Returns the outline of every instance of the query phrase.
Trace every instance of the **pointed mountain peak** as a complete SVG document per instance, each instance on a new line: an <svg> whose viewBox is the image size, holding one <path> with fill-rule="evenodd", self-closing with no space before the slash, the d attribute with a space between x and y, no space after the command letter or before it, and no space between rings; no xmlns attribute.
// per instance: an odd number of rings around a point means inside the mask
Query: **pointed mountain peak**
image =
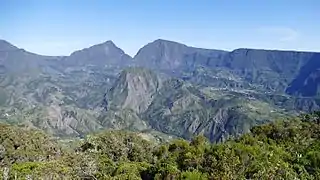
<svg viewBox="0 0 320 180"><path fill-rule="evenodd" d="M109 40L98 44L93 45L88 48L84 48L87 49L92 49L99 48L103 47L101 48L107 48L105 47L110 48L117 49L121 50L120 49L113 41Z"/></svg>
<svg viewBox="0 0 320 180"><path fill-rule="evenodd" d="M68 58L69 63L72 64L83 65L87 64L103 66L106 65L125 65L129 63L131 63L132 58L128 55L121 49L114 44L113 41L109 40L99 44L94 45L84 49L73 52Z"/></svg>
<svg viewBox="0 0 320 180"><path fill-rule="evenodd" d="M8 42L4 40L1 40L0 38L0 51L4 51L18 49L17 47Z"/></svg>
<svg viewBox="0 0 320 180"><path fill-rule="evenodd" d="M102 52L102 51L106 53L108 53L111 49L111 51L116 52L121 54L125 54L123 50L117 46L116 45L113 41L109 40L107 41L106 41L102 43L96 44L86 48L76 51L71 54L72 55L79 53L88 52L88 51L92 52L90 51L98 52Z"/></svg>
<svg viewBox="0 0 320 180"><path fill-rule="evenodd" d="M87 49L98 48L96 47L100 48L98 47L102 48L100 47L106 48L104 47L113 48L120 49L113 41L109 40L107 41L93 45L88 48L85 49Z"/></svg>

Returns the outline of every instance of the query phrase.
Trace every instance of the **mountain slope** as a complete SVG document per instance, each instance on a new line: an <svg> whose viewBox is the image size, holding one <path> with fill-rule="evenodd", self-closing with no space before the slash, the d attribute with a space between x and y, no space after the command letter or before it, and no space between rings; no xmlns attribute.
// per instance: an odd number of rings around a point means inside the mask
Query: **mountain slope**
<svg viewBox="0 0 320 180"><path fill-rule="evenodd" d="M152 127L163 132L189 139L193 137L196 134L202 134L209 138L212 141L220 141L232 136L237 136L246 132L252 127L259 124L271 121L275 118L279 118L285 113L270 104L260 100L237 96L233 96L228 92L224 94L219 93L217 94L213 91L207 91L203 89L199 89L191 85L180 80L170 80L165 83L146 112L143 117L149 122Z"/></svg>
<svg viewBox="0 0 320 180"><path fill-rule="evenodd" d="M3 40L0 40L0 65L1 71L6 71L6 73L19 73L28 71L29 75L30 74L35 72L29 72L32 71L39 71L42 66L46 66L51 60L56 60L61 58L59 57L38 55L33 53L28 52L22 49L20 49L9 43Z"/></svg>
<svg viewBox="0 0 320 180"><path fill-rule="evenodd" d="M58 136L81 136L90 132L98 130L102 128L101 124L97 121L98 114L93 109L100 105L106 89L110 88L111 85L115 79L118 72L116 68L99 67L98 63L101 59L91 59L98 67L91 67L89 63L79 68L79 64L76 60L67 66L61 62L67 61L67 57L52 57L33 54L17 48L7 43L1 43L0 60L1 67L0 74L0 109L1 113L0 122L4 122L12 124L23 124L27 126L40 128L51 134ZM111 50L112 55L106 57L108 58L117 57L122 57L123 50ZM107 42L108 46L115 46L113 43ZM88 54L94 54L93 50L92 52Z"/></svg>
<svg viewBox="0 0 320 180"><path fill-rule="evenodd" d="M165 133L189 139L196 134L202 134L214 141L220 141L230 136L237 136L248 131L252 126L270 121L274 118L280 117L285 113L275 106L259 99L253 99L240 95L233 95L229 92L221 93L204 89L178 79L159 80L159 76L147 70L140 68L132 68L124 70L121 74L115 84L106 95L104 106L106 111L105 114L110 114L107 119L105 116L103 119L108 122L116 117L110 117L111 114L120 114L126 112L130 114L126 119L118 119L113 122L144 122L139 124L129 126L134 129L148 129L152 128Z"/></svg>

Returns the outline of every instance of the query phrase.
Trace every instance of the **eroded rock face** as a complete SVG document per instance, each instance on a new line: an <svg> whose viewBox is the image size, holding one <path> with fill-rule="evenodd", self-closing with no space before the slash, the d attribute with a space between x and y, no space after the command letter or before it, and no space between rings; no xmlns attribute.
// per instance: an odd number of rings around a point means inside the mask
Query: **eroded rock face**
<svg viewBox="0 0 320 180"><path fill-rule="evenodd" d="M157 75L148 70L140 68L129 68L121 73L119 78L114 85L107 94L105 98L108 107L112 108L131 109L135 112L139 114L144 112L148 107L152 101L156 92L161 88L161 81Z"/></svg>

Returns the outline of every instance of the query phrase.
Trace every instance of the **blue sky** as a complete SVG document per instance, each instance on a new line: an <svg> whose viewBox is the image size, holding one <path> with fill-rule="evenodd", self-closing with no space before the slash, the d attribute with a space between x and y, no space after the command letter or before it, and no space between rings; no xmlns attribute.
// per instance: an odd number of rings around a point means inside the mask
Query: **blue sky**
<svg viewBox="0 0 320 180"><path fill-rule="evenodd" d="M243 47L252 48L316 51L320 51L320 0L314 0L180 0L47 0L0 0L0 39L4 39L24 49L41 54L50 55L67 55L76 50L109 40L111 40L130 55L134 55L142 46L156 39L166 39L180 42L188 45L206 48L230 50Z"/></svg>

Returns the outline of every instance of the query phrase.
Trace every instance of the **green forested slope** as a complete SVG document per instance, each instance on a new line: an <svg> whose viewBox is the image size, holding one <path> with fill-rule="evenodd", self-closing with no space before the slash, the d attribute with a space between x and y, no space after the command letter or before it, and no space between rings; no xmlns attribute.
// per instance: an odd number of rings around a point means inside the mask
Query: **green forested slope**
<svg viewBox="0 0 320 180"><path fill-rule="evenodd" d="M259 179L320 179L320 156L319 152L320 144L320 112L315 113L254 127L251 132L236 139L231 139L223 143L212 144L202 136L193 137L191 141L178 139L165 143L157 143L147 138L143 134L120 131L108 131L88 136L82 141L74 141L70 149L63 148L52 139L37 131L31 131L5 125L0 125L1 141L1 166L3 179L24 179L28 178L37 179L130 179Z"/></svg>

